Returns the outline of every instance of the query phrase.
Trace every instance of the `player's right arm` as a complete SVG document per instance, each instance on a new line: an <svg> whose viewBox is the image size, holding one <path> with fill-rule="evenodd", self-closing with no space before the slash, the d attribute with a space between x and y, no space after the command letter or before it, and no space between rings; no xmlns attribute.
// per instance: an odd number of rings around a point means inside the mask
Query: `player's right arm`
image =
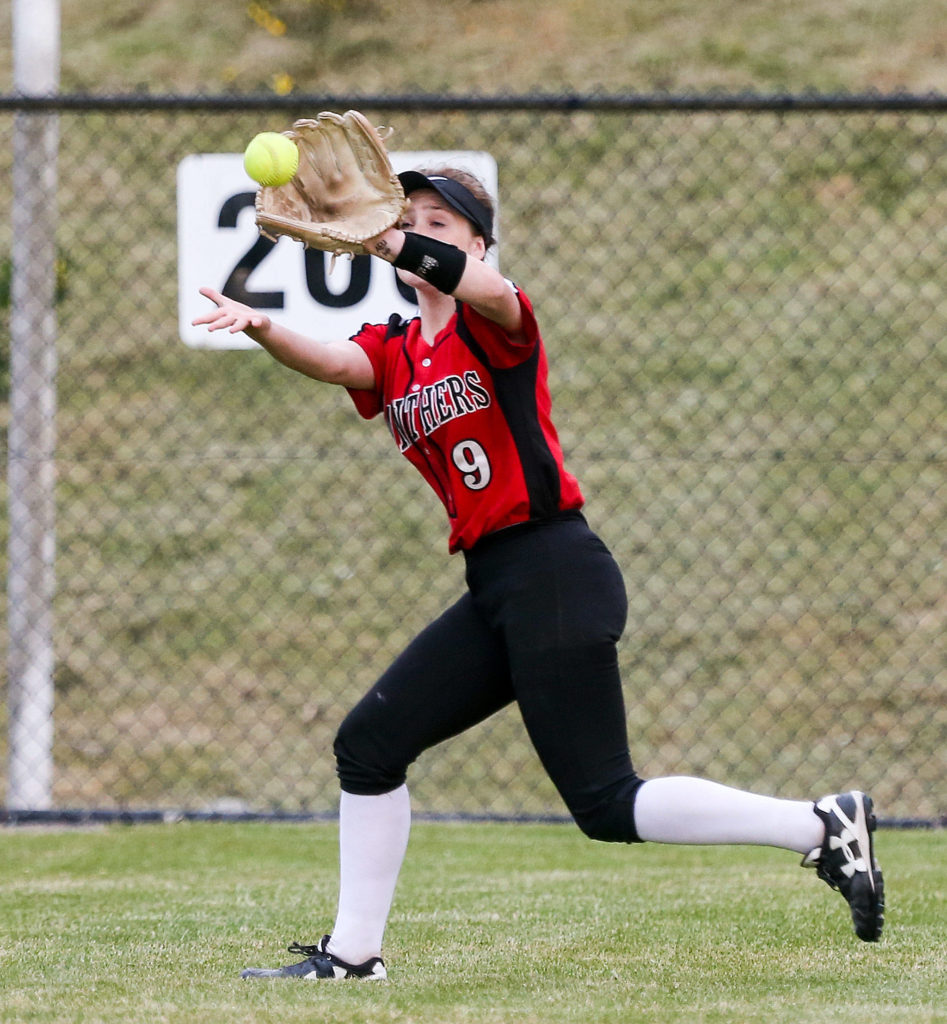
<svg viewBox="0 0 947 1024"><path fill-rule="evenodd" d="M266 314L226 297L216 290L204 287L199 292L214 303L216 308L191 322L195 326L205 324L209 331L226 329L231 333L243 332L269 352L274 358L288 367L314 379L356 389L372 389L375 385L374 372L370 361L362 347L349 340L322 342L309 338L276 323Z"/></svg>

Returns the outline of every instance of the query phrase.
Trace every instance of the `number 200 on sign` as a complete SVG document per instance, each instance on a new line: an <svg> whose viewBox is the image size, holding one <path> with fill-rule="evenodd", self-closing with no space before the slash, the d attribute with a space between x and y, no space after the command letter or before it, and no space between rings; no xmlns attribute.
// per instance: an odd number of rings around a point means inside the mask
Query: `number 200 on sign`
<svg viewBox="0 0 947 1024"><path fill-rule="evenodd" d="M242 334L232 335L191 326L191 321L206 311L208 301L198 291L201 286L212 286L235 299L268 313L290 328L324 341L352 335L365 322L384 322L394 311L408 317L415 312L414 293L398 280L392 268L367 256L338 259L330 275L331 256L283 237L276 243L260 235L254 217L255 187L247 176L239 154L207 154L185 157L177 168L179 336L188 346L208 348L255 348L255 344ZM497 189L497 166L488 152L411 152L390 154L396 172L415 167L452 165L466 168L479 177L495 197ZM489 257L496 264L496 252Z"/></svg>

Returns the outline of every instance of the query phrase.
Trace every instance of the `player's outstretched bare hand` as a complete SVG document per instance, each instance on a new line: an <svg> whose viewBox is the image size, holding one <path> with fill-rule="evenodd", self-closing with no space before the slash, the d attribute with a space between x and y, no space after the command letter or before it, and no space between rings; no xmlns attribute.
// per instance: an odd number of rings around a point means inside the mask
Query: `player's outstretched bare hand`
<svg viewBox="0 0 947 1024"><path fill-rule="evenodd" d="M271 323L269 316L246 305L229 298L212 288L202 286L200 293L215 303L216 307L204 315L193 320L192 326L206 325L209 332L226 329L233 334L245 331L266 331Z"/></svg>

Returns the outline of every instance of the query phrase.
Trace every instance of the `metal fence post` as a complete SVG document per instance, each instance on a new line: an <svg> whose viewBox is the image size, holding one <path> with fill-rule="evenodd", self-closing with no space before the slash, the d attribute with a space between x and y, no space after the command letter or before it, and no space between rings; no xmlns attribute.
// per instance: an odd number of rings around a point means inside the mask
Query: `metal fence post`
<svg viewBox="0 0 947 1024"><path fill-rule="evenodd" d="M54 585L55 531L56 359L55 262L58 120L56 113L17 112L13 136L12 280L11 285L11 381L8 471L9 501L9 762L8 805L13 808L43 808L51 805L53 717L53 640L52 605ZM35 95L56 93L59 79L58 3L54 0L17 0L14 6L15 79L19 92Z"/></svg>

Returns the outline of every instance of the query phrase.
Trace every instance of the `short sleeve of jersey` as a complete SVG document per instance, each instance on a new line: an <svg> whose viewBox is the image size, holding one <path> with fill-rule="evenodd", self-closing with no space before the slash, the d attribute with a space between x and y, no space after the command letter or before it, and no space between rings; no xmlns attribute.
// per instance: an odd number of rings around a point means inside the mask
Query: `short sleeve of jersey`
<svg viewBox="0 0 947 1024"><path fill-rule="evenodd" d="M491 366L502 369L518 365L528 358L539 341L540 333L531 302L527 295L510 282L508 282L518 299L522 315L521 335L516 341L512 340L504 329L466 304L463 305L464 320L482 347L489 360Z"/></svg>
<svg viewBox="0 0 947 1024"><path fill-rule="evenodd" d="M351 339L364 350L372 365L376 386L371 389L347 389L359 414L366 419L371 419L380 413L384 406L384 397L380 386L386 377L384 373L386 354L386 325L366 324Z"/></svg>

